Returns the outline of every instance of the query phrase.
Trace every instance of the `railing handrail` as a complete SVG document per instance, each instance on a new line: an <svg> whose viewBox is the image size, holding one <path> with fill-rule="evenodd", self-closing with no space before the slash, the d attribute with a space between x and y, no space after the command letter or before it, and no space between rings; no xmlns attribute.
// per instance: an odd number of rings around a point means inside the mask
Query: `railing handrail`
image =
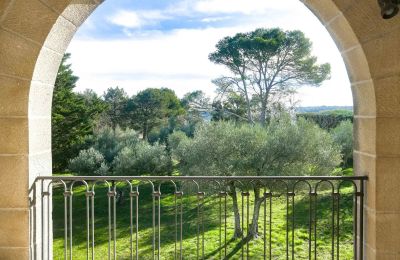
<svg viewBox="0 0 400 260"><path fill-rule="evenodd" d="M115 181L138 180L149 180L153 181L174 180L255 180L253 179L262 180L328 180L368 180L368 176L361 176L40 176L35 179L35 181L42 180L54 180L52 181L61 180L67 181L72 180L84 180L89 181L104 180Z"/></svg>

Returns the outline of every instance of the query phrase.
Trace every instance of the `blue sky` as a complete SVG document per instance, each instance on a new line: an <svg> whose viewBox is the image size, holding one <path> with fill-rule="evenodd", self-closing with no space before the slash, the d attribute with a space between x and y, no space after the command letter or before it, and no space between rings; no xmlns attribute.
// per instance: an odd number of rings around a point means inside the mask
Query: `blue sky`
<svg viewBox="0 0 400 260"><path fill-rule="evenodd" d="M218 40L228 35L233 35L238 32L250 31L260 27L280 27L286 30L301 29L313 42L313 54L317 56L320 62L329 62L332 66L332 78L318 88L304 87L298 90L297 98L302 106L325 105L352 105L352 99L348 77L339 52L326 30L314 15L299 0L106 0L89 18L80 28L71 43L67 51L72 53L71 61L75 72L80 78L77 90L81 91L86 88L92 88L101 95L108 87L117 86L123 87L130 95L148 87L166 87L174 89L178 96L182 97L187 92L199 89L213 97L215 88L211 80L228 73L224 68L208 61L208 54L213 51Z"/></svg>

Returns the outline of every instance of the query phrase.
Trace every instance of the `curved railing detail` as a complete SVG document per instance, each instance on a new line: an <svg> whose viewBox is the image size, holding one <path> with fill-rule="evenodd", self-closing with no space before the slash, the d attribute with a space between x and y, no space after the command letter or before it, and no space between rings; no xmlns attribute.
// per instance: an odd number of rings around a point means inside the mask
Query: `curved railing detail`
<svg viewBox="0 0 400 260"><path fill-rule="evenodd" d="M346 209L342 209L345 198L352 198L353 250L352 259L363 259L363 210L366 176L239 176L227 177L205 176L50 176L37 178L31 188L30 211L31 244L30 249L32 258L50 259L52 255L52 208L56 202L51 198L54 192L62 193L63 213L63 259L74 259L75 254L74 236L85 234L86 259L118 259L122 258L139 259L226 259L232 258L255 259L251 246L254 238L261 245L258 249L256 259L327 259L321 257L319 244L322 232L330 235L328 253L330 259L343 259L341 248L342 224ZM101 191L105 192L107 224L107 255L100 255L96 250L96 211ZM284 240L281 244L283 255L275 255L277 243L274 239L274 205L277 199L281 199ZM79 188L84 195L85 213L85 230L80 230L81 234L74 232L74 214L76 197L74 191ZM144 240L140 235L141 221L145 218L151 218L150 236L151 252L142 252L140 248ZM118 228L126 228L129 232L129 255L120 256L117 249L118 239ZM123 196L128 202L129 222L126 227L118 227L118 202ZM173 251L167 256L163 256L163 225L171 226L173 241ZM218 232L217 243L210 245L214 250L210 253L207 236L206 227L214 216ZM186 233L187 221L192 221L195 229L194 242L189 249L185 248L184 241ZM139 209L143 196L149 196L150 205L146 215ZM299 213L306 217L303 221L305 233L300 238L296 231L299 225ZM320 212L322 203L329 203L329 211L325 217ZM171 223L163 223L163 215L167 211L171 212ZM242 232L233 239L230 234L235 227ZM167 208L162 202L167 199L172 201ZM297 247L299 241L305 246L301 251ZM194 253L190 257L186 255L190 248ZM192 212L190 220L186 219L188 212ZM305 205L302 214L298 207ZM212 203L216 208L210 213ZM344 196L343 190L347 187L347 192ZM232 248L231 242L237 243ZM41 243L36 242L39 236ZM124 196L124 190L129 192Z"/></svg>

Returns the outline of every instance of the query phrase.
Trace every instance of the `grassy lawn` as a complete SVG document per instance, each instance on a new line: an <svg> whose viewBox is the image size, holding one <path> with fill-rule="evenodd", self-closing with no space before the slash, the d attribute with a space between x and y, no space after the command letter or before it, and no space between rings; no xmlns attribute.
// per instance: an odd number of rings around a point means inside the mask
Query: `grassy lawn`
<svg viewBox="0 0 400 260"><path fill-rule="evenodd" d="M204 201L204 252L206 259L219 259L220 254L224 255L224 248L220 248L219 199L218 195L207 195ZM165 186L162 191L161 208L161 259L174 259L175 245L175 205L172 186ZM329 192L322 192L318 194L317 227L317 254L319 259L330 259L331 249L331 232L332 198ZM101 186L96 186L95 195L95 254L97 259L106 259L108 254L108 212L107 187ZM150 186L141 186L139 201L139 251L140 259L152 259L152 200ZM74 259L86 259L86 210L85 187L78 186L74 188L73 205L73 253ZM295 225L294 238L295 259L308 259L309 217L309 196L301 193L295 195ZM197 253L197 197L185 195L183 199L183 259L196 259ZM272 237L272 259L286 259L286 196L272 198ZM352 259L353 255L352 222L352 187L345 187L341 190L340 243L340 259ZM130 208L129 195L125 192L125 199L117 207L117 259L130 259ZM64 255L64 198L61 189L55 188L53 193L54 259L62 259ZM227 225L226 252L229 259L239 259L241 255L241 239L232 239L233 231L233 223L232 202L228 195L227 200ZM248 243L250 259L262 259L264 246L264 208L262 207L260 212L259 225L259 237ZM291 255L292 234L289 230L289 255ZM252 215L252 196L250 192L250 218ZM269 224L267 220L266 230L268 243ZM126 185L118 184L118 189L126 189ZM224 247L224 229L222 229L222 247ZM240 211L242 200L238 193ZM291 221L292 208L290 205L289 216ZM314 255L314 242L311 251ZM177 246L179 252L179 242Z"/></svg>

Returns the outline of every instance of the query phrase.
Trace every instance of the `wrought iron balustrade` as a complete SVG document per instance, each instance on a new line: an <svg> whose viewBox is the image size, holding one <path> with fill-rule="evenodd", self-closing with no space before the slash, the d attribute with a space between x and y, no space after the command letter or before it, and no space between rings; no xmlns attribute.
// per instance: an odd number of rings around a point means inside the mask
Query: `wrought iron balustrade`
<svg viewBox="0 0 400 260"><path fill-rule="evenodd" d="M128 259L363 259L363 208L365 176L340 177L336 176L234 177L190 176L165 176L161 177L139 176L116 177L54 176L37 178L31 190L30 230L30 254L32 259Z"/></svg>

